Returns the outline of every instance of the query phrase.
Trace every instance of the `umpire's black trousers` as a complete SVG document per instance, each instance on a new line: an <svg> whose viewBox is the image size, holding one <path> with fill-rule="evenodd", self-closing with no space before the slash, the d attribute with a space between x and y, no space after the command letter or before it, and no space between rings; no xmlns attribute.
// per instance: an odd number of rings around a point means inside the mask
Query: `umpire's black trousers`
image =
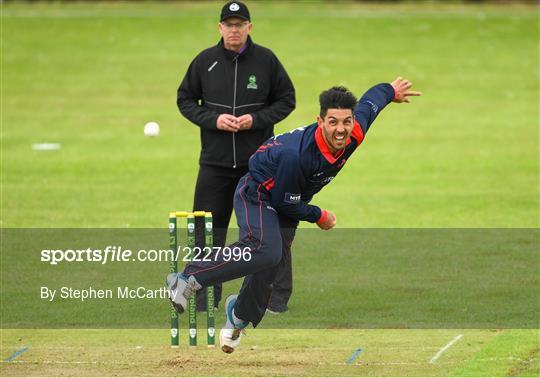
<svg viewBox="0 0 540 378"><path fill-rule="evenodd" d="M211 211L213 215L214 227L214 246L225 247L227 231L232 213L235 190L241 177L247 173L247 167L236 169L204 165L200 165L195 191L193 210ZM292 293L292 270L290 254L290 244L294 237L294 233L287 238L284 238L283 247L286 256L290 256L283 263L276 275L270 300L269 307L272 311L286 311L288 301ZM204 220L196 217L196 244L201 248L204 244ZM197 311L204 311L206 307L206 299L205 290L199 290L197 294ZM218 307L222 294L222 284L214 285L214 299L215 307Z"/></svg>

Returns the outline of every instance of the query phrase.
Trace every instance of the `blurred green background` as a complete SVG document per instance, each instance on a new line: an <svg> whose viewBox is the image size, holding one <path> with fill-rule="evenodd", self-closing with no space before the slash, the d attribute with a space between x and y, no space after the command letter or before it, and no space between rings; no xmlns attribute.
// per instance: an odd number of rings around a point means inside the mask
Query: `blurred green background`
<svg viewBox="0 0 540 378"><path fill-rule="evenodd" d="M405 76L425 95L409 105L390 105L379 117L361 147L342 172L313 202L336 213L340 230L330 233L302 229L294 248L294 292L288 313L264 319L263 326L243 341L243 348L225 359L219 350L169 349L168 301L111 303L96 301L80 305L64 302L49 306L39 299L38 285L86 287L127 283L161 286L166 264L88 266L73 264L51 267L38 260L39 250L62 240L70 248L93 246L105 235L128 235L129 242L165 244L168 211L191 209L199 149L199 132L176 109L176 90L192 58L203 49L218 42L218 2L0 2L2 35L0 121L2 334L1 349L3 359L25 346L30 349L12 363L3 363L0 375L233 375L538 376L538 231L534 230L358 230L352 228L514 228L539 226L539 15L537 5L421 1L392 4L320 1L250 1L254 42L270 47L283 63L297 88L297 109L275 129L278 134L315 121L319 92L335 84L347 85L358 97L373 84ZM95 326L85 316L102 326L157 326L161 329L118 330L15 329L6 327ZM429 327L533 327L527 330L387 329L361 330L354 327ZM143 136L143 125L151 120L161 124L161 136L151 139ZM459 333L464 337L433 365L429 359ZM60 151L33 151L33 143L61 143ZM60 228L151 228L155 230L64 230ZM343 362L359 347L366 349L354 365ZM239 281L225 284L224 296L238 289ZM54 230L7 230L7 228L58 228ZM217 326L221 326L223 311L217 311ZM181 339L186 344L187 331L183 324ZM288 327L266 333L265 328Z"/></svg>
<svg viewBox="0 0 540 378"><path fill-rule="evenodd" d="M539 223L538 136L538 9L534 6L509 6L414 3L392 5L320 2L251 2L254 42L272 48L287 69L297 89L297 109L275 129L279 133L313 122L318 110L318 93L332 85L344 84L359 96L373 84L405 75L425 94L408 105L390 105L379 117L362 146L337 179L312 202L337 213L339 227L537 227ZM1 227L165 227L168 211L191 209L199 148L199 130L180 115L175 105L176 90L191 60L199 51L218 42L217 22L220 2L182 3L33 3L6 3L2 5L2 156ZM161 136L151 139L143 136L143 125L152 120L161 125ZM31 145L44 142L62 143L59 151L33 151Z"/></svg>

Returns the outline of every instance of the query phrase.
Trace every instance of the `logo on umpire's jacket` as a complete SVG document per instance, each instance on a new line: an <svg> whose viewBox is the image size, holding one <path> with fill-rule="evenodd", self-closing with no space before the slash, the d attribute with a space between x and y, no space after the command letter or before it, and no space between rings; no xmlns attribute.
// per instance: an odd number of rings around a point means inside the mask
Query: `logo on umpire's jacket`
<svg viewBox="0 0 540 378"><path fill-rule="evenodd" d="M248 80L247 88L250 89L258 89L258 86L256 82L256 76L251 74Z"/></svg>

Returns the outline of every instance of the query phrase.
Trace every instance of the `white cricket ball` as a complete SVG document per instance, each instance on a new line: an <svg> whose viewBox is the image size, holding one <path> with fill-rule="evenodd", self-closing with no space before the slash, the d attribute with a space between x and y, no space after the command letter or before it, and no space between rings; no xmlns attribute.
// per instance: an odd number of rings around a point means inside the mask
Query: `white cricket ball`
<svg viewBox="0 0 540 378"><path fill-rule="evenodd" d="M155 137L159 135L160 129L159 125L155 122L148 122L144 127L144 134L148 137Z"/></svg>

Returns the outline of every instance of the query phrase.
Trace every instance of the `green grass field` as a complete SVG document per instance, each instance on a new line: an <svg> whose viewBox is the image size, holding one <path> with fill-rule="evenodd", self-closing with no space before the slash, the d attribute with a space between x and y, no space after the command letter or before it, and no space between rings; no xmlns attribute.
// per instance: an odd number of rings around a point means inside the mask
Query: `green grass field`
<svg viewBox="0 0 540 378"><path fill-rule="evenodd" d="M221 3L2 3L1 156L2 297L1 376L164 375L196 376L235 375L266 376L540 376L540 354L538 306L539 146L539 7L518 5L465 6L460 4L406 3L391 6L356 3L250 1L254 41L272 48L287 69L297 88L297 109L275 129L280 133L315 121L318 94L332 85L345 84L359 96L373 84L404 75L425 95L409 105L391 105L380 115L361 148L338 178L313 201L336 212L341 230L306 240L302 247L294 245L295 288L289 313L265 319L260 330L250 330L240 349L231 356L205 347L170 349L166 302L155 307L128 303L129 315L113 319L112 329L96 329L96 323L72 323L68 329L58 328L69 314L21 296L32 278L62 282L58 275L23 246L6 250L5 238L11 228L164 228L169 210L191 208L199 148L198 129L179 115L175 102L176 89L190 61L202 49L217 42L217 14ZM470 255L451 256L452 247L434 258L409 246L389 257L375 253L358 255L354 245L345 250L317 249L319 240L360 229L433 228L435 236L445 228L504 229ZM63 267L62 280L78 273L100 278L108 270ZM144 138L143 125L152 119L162 125L159 138ZM158 265L136 271L151 283L163 280ZM519 244L504 243L505 232L529 227ZM94 321L108 310L94 303L80 308ZM62 143L59 151L33 151L32 143ZM467 321L462 303L469 303L484 322ZM457 286L441 280L454 272L462 274ZM328 284L323 286L314 272L322 272L329 265ZM415 323L429 303L434 305L425 322ZM449 308L456 309L451 327L443 318ZM358 347L364 349L353 363L345 362ZM460 334L460 338L431 363L439 351ZM330 296L333 309L325 308L319 298ZM11 361L5 360L24 346L29 349ZM226 294L238 289L238 281L226 284ZM133 320L138 315L145 326L140 329ZM39 329L28 328L34 318Z"/></svg>

